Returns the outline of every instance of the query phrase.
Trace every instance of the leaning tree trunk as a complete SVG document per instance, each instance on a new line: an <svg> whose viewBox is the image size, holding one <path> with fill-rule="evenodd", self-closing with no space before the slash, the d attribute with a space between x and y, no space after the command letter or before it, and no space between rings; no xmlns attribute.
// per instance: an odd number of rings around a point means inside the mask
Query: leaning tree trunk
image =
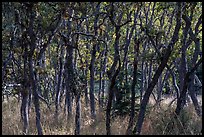
<svg viewBox="0 0 204 137"><path fill-rule="evenodd" d="M152 90L153 90L155 85L156 85L158 79L166 65L169 57L171 53L171 50L169 46L167 53L166 51L166 53L164 58L157 70L154 76L147 89L144 95L143 99L141 103L138 119L137 123L133 131L133 134L138 133L136 134L140 134L142 125L144 118L146 107L149 100L150 94L151 96Z"/></svg>
<svg viewBox="0 0 204 137"><path fill-rule="evenodd" d="M136 126L134 127L133 134L140 134L142 126L144 119L146 107L149 100L149 98L157 82L159 77L164 69L167 63L171 53L174 45L178 39L178 35L181 25L181 19L180 17L181 13L180 9L181 3L178 3L178 12L176 20L176 24L173 36L171 40L169 45L168 45L165 53L161 62L161 63L155 73L152 80L149 85L145 93L141 104L140 109Z"/></svg>

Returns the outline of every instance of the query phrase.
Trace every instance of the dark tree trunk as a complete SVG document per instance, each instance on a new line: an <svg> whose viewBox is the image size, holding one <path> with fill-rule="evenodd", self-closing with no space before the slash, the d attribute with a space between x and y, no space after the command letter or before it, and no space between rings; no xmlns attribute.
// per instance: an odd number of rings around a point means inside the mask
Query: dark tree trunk
<svg viewBox="0 0 204 137"><path fill-rule="evenodd" d="M73 83L74 77L74 73L73 58L73 48L69 47L71 45L68 45L67 48L67 55L66 59L67 61L65 67L66 73L67 71L66 78L66 101L67 111L68 115L72 113L72 96L75 91L72 90L74 90Z"/></svg>
<svg viewBox="0 0 204 137"><path fill-rule="evenodd" d="M35 15L33 11L32 12L33 4L32 2L30 9L31 7L30 12L31 10L30 15L30 20L29 25L28 34L30 38L30 49L28 57L28 61L29 77L29 81L32 88L32 92L34 100L33 99L34 103L36 116L36 124L38 135L42 135L43 134L40 120L40 107L38 94L37 87L37 82L35 78L35 76L37 74L33 74L37 72L34 72L33 63L34 65L33 61L33 57L36 46L36 39L35 34L33 29L34 25L34 21Z"/></svg>
<svg viewBox="0 0 204 137"><path fill-rule="evenodd" d="M127 134L131 134L132 129L134 120L135 112L135 87L137 83L137 72L138 58L137 60L139 53L139 46L140 42L138 39L136 42L135 40L134 51L134 55L135 55L134 59L134 63L133 66L134 66L133 70L134 68L133 73L133 80L131 88L131 109L129 122L127 130Z"/></svg>
<svg viewBox="0 0 204 137"><path fill-rule="evenodd" d="M107 135L110 135L111 134L110 125L111 123L110 118L111 120L110 115L112 104L112 102L114 94L114 88L116 80L116 78L120 70L121 65L119 51L119 44L120 32L119 34L120 27L115 27L115 32L116 36L114 46L115 52L114 57L114 61L109 71L107 71L107 75L108 75L110 81L110 85L108 93L108 100L106 112L106 131ZM119 61L119 65L117 70L116 70L114 74L114 71L115 69L118 61ZM113 20L113 18L111 18L112 24L115 24ZM113 4L112 7L113 9Z"/></svg>
<svg viewBox="0 0 204 137"><path fill-rule="evenodd" d="M185 34L186 36L188 32L190 36L190 38L186 45L186 48L191 44L192 40L193 40L195 44L195 48L192 60L191 59L191 64L192 68L191 72L193 73L191 75L190 73L189 80L192 82L188 83L185 84L189 84L189 93L194 105L196 111L199 117L200 116L202 115L202 111L198 103L198 101L195 94L194 88L193 85L194 87L194 82L195 74L192 70L196 68L195 67L199 62L199 60L197 64L195 64L198 58L198 57L200 50L200 41L197 37L198 33L198 29L202 21L201 22L201 18L202 16L199 17L198 21L195 26L195 33L193 33L193 31L191 27L189 26L191 26L191 22L193 14L194 13L192 11L190 16L191 17L189 17L184 14L183 13L182 17L185 21L186 25ZM177 113L179 113L179 109L177 111ZM182 105L181 104L181 109L182 109ZM178 107L180 106L180 103L179 105ZM182 101L181 99L180 102ZM193 11L193 9L191 10Z"/></svg>
<svg viewBox="0 0 204 137"><path fill-rule="evenodd" d="M23 134L25 135L29 134L29 114L28 110L29 112L28 101L28 89L26 90L25 88L23 92L22 90L22 95L21 93L22 97L21 112L21 119L22 119L24 124L23 125Z"/></svg>
<svg viewBox="0 0 204 137"><path fill-rule="evenodd" d="M144 118L146 107L149 100L150 94L151 96L152 90L153 90L155 85L156 85L158 79L166 65L169 57L171 53L171 49L169 48L165 55L165 56L162 62L158 68L154 76L147 89L144 95L143 99L141 103L138 119L137 123L134 129L133 134L138 133L136 134L140 134L142 125Z"/></svg>
<svg viewBox="0 0 204 137"><path fill-rule="evenodd" d="M193 73L190 77L190 82L191 80L190 85L189 92L190 96L195 108L197 115L201 117L202 115L202 109L199 105L198 100L196 96L196 94L194 86L195 82L194 84L195 77L195 73Z"/></svg>
<svg viewBox="0 0 204 137"><path fill-rule="evenodd" d="M112 103L114 92L115 84L117 75L118 75L121 68L121 64L119 50L119 40L121 35L120 34L120 28L130 22L131 20L126 21L126 22L121 25L116 24L116 21L115 23L113 14L114 10L114 5L115 4L111 3L111 16L109 16L110 22L111 20L112 25L114 25L115 31L116 36L114 44L114 61L109 71L107 71L107 74L110 81L110 86L108 92L108 100L106 112L106 131L107 135L109 135L111 134L110 127L110 115ZM122 12L119 16L118 23L121 23L123 13L122 15ZM119 65L117 69L116 70L116 66L119 61Z"/></svg>
<svg viewBox="0 0 204 137"><path fill-rule="evenodd" d="M21 92L22 100L21 109L20 107L21 111L21 118L23 121L23 134L25 135L29 134L29 107L30 109L29 105L31 105L31 100L29 100L29 94L31 94L30 90L29 89L28 77L27 72L28 74L27 69L28 71L27 66L28 68L27 62L28 50L26 45L24 48L24 66L23 70L24 70L23 75L23 77L24 75L23 80L21 84L22 84L22 88L20 92Z"/></svg>
<svg viewBox="0 0 204 137"><path fill-rule="evenodd" d="M178 33L180 29L181 25L181 21L180 16L181 12L180 9L181 5L180 3L176 3L178 4L178 12L176 20L177 23L176 24L173 36L170 43L167 48L160 65L159 66L154 75L152 80L149 85L145 93L141 104L138 118L136 126L134 127L133 134L140 134L144 118L147 104L149 100L149 98L157 82L159 77L164 69L167 63L171 53L174 45L178 39Z"/></svg>
<svg viewBox="0 0 204 137"><path fill-rule="evenodd" d="M99 87L98 96L99 110L101 110L102 103L101 99L102 87L102 82L103 70L102 72L103 66L103 62L102 58L100 62L100 66L99 79ZM103 55L103 54L102 53L102 55Z"/></svg>
<svg viewBox="0 0 204 137"><path fill-rule="evenodd" d="M70 18L67 23L67 27L68 31L67 33L68 37L62 36L65 44L66 50L66 58L64 67L65 73L66 92L65 106L67 107L67 112L68 116L67 119L72 113L72 97L75 91L75 86L77 85L74 85L74 67L74 51L72 43L70 39L71 33L72 26L71 28L72 23L72 19ZM73 10L71 9L69 9L68 12L71 16L74 14Z"/></svg>
<svg viewBox="0 0 204 137"><path fill-rule="evenodd" d="M119 58L119 65L111 80L111 81L108 94L108 100L106 112L106 129L107 135L110 135L111 133L110 126L111 122L110 124L111 120L110 122L111 118L111 117L110 115L112 103L113 97L113 89L115 85L116 79L119 73L121 65L120 60Z"/></svg>
<svg viewBox="0 0 204 137"><path fill-rule="evenodd" d="M96 48L97 45L93 45L92 55L91 53L92 56L91 57L90 72L90 106L91 110L90 108L91 112L91 117L95 119L96 116L95 111L95 103L94 88L94 66L95 60L96 50L97 46Z"/></svg>
<svg viewBox="0 0 204 137"><path fill-rule="evenodd" d="M97 41L94 40L93 48L92 51L91 56L90 71L90 104L91 116L94 120L96 118L95 107L95 103L94 88L94 81L95 83L94 77L94 73L95 69L94 71L95 65L94 67L96 57L97 47L98 46ZM97 23L98 25L99 14L100 6L100 2L96 7L94 25L94 32L95 36L98 36L98 27Z"/></svg>
<svg viewBox="0 0 204 137"><path fill-rule="evenodd" d="M72 114L72 100L70 90L66 89L69 87L67 86L66 87L65 101L65 110L64 111L66 111L67 109L68 117ZM68 84L67 83L67 85L68 85ZM65 112L65 113L66 113L67 112Z"/></svg>
<svg viewBox="0 0 204 137"><path fill-rule="evenodd" d="M35 110L36 116L36 125L38 133L38 135L42 135L43 134L40 120L41 115L40 112L40 108L39 99L38 95L37 90L36 80L34 78L33 63L32 59L29 60L29 65L30 79L32 87L32 91L34 99L33 101L34 101Z"/></svg>
<svg viewBox="0 0 204 137"><path fill-rule="evenodd" d="M76 108L75 123L75 127L76 125L75 130L75 135L80 135L80 128L81 122L80 124L81 114L81 105L80 98L80 94L78 93L76 97Z"/></svg>
<svg viewBox="0 0 204 137"><path fill-rule="evenodd" d="M119 29L121 29L116 27L116 37L114 45L115 51L114 57L114 61L112 65L110 70L107 73L110 81L110 85L108 93L108 100L106 112L106 129L107 135L110 135L111 134L110 127L110 115L112 103L113 98L114 94L114 90L115 82L117 76L120 70L120 62L119 49L118 44L119 46L119 36L120 38ZM115 70L118 60L119 62L119 66L117 70L118 70L118 72L116 71L114 74L114 68Z"/></svg>
<svg viewBox="0 0 204 137"><path fill-rule="evenodd" d="M184 106L186 94L187 93L188 85L190 81L190 77L192 74L202 62L202 58L200 58L200 59L194 66L190 71L188 71L186 75L184 80L184 84L182 89L183 89L180 94L180 96L177 101L177 106L175 111L176 115L179 115Z"/></svg>

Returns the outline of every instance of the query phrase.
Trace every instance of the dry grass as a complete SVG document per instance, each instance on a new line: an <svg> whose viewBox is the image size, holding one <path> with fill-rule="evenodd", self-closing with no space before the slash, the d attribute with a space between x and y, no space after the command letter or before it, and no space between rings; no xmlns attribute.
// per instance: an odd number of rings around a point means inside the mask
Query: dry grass
<svg viewBox="0 0 204 137"><path fill-rule="evenodd" d="M150 107L146 114L144 122L142 128L141 134L153 135L170 134L189 134L194 135L200 133L202 126L202 118L198 117L195 112L193 105L186 107L184 111L182 111L181 115L178 120L173 119L174 109L175 111L175 105L167 109L166 104L162 102L161 107ZM74 133L75 123L74 118L75 114L74 112L67 120L67 116L63 113L63 108L59 114L58 122L54 120L54 105L51 109L51 111L48 110L44 104L41 104L41 122L44 135L73 135ZM2 135L18 135L22 134L22 122L20 116L20 102L13 100L9 102L2 102ZM90 111L88 107L87 108L83 102L81 105L82 110L81 117L82 117L81 122L81 134L86 135L106 135L105 120L105 112L103 109L100 113L98 109L96 111L97 116L95 121L90 118ZM129 116L121 117L119 116L111 120L111 133L115 135L124 135L126 131L128 123ZM34 107L32 106L29 118L30 124L29 134L36 135L37 133L35 126L35 118ZM99 107L96 105L97 109Z"/></svg>

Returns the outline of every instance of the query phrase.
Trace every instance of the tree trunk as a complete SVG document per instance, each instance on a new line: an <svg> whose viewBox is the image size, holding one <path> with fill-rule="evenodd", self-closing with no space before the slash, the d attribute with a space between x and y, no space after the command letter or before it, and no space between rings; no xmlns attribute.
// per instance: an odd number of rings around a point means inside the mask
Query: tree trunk
<svg viewBox="0 0 204 137"><path fill-rule="evenodd" d="M116 37L114 45L115 51L114 57L114 61L112 65L110 70L107 73L108 76L110 81L110 87L108 93L108 100L106 114L106 129L107 135L110 135L111 134L110 127L110 115L112 103L113 98L114 94L114 90L115 82L117 76L120 70L120 62L119 47L118 48L119 44L119 36L120 38L119 29L121 29L116 27ZM118 72L116 71L114 74L114 68L115 70L118 60L119 62L119 66L117 70L118 70Z"/></svg>
<svg viewBox="0 0 204 137"><path fill-rule="evenodd" d="M63 46L61 46L61 50L59 60L59 71L57 85L56 93L55 104L55 113L56 119L58 117L58 113L60 104L60 96L61 98L60 94L61 90L60 92L62 85L62 76L63 72L62 74L63 68L63 61L64 51Z"/></svg>
<svg viewBox="0 0 204 137"><path fill-rule="evenodd" d="M92 56L91 57L90 72L90 106L91 110L90 108L91 112L91 116L94 120L96 116L95 111L95 104L94 89L94 66L95 60L96 50L96 46L98 45L93 45L92 55L91 53Z"/></svg>
<svg viewBox="0 0 204 137"><path fill-rule="evenodd" d="M75 135L80 135L80 128L81 122L80 124L81 114L81 105L80 98L80 94L78 93L76 97L76 108L75 123L75 127L76 125L75 130Z"/></svg>
<svg viewBox="0 0 204 137"><path fill-rule="evenodd" d="M176 21L177 22L175 27L173 36L170 43L167 48L160 65L159 66L154 75L152 80L149 85L145 93L141 104L138 118L136 126L134 127L133 134L140 134L144 118L147 104L149 100L149 98L151 94L153 89L157 82L159 77L164 69L167 63L171 53L174 45L178 39L178 33L180 29L181 25L180 13L181 13L180 9L181 5L180 3L176 3L178 4L178 12L177 16Z"/></svg>
<svg viewBox="0 0 204 137"><path fill-rule="evenodd" d="M141 70L141 84L140 97L140 104L141 104L143 96L144 86L144 81L143 83L144 79L144 72L145 74L144 69L144 61L142 59Z"/></svg>
<svg viewBox="0 0 204 137"><path fill-rule="evenodd" d="M95 107L95 103L94 88L94 81L95 83L94 76L94 71L95 65L94 67L96 57L97 47L98 45L96 40L94 40L93 48L92 51L91 56L90 71L90 104L91 112L91 116L94 120L96 118ZM94 26L94 32L95 36L98 36L98 27L97 23L98 25L99 14L100 6L100 2L96 7L95 15Z"/></svg>
<svg viewBox="0 0 204 137"><path fill-rule="evenodd" d="M34 103L36 116L36 125L38 133L38 135L42 135L43 134L40 120L41 115L40 112L40 107L38 94L36 88L37 90L36 80L34 78L33 63L32 59L30 59L29 62L29 67L30 79L32 87L32 91L34 99Z"/></svg>
<svg viewBox="0 0 204 137"><path fill-rule="evenodd" d="M103 62L102 58L100 62L100 66L99 79L99 87L98 96L99 110L101 109L102 104L101 100L102 86L102 82L103 70L102 72L103 66ZM103 55L103 54L102 53L102 55Z"/></svg>
<svg viewBox="0 0 204 137"><path fill-rule="evenodd" d="M35 110L36 116L36 124L38 135L42 135L43 134L40 120L40 107L38 94L37 87L37 81L35 79L35 75L36 75L34 71L33 64L34 64L33 61L33 57L36 46L36 39L35 34L33 30L34 25L34 21L35 15L32 10L33 6L33 4L32 2L30 9L31 7L30 20L29 25L28 34L30 38L30 49L28 57L28 61L29 77L29 81L32 88L32 93L34 98L33 102L34 101Z"/></svg>
<svg viewBox="0 0 204 137"><path fill-rule="evenodd" d="M72 100L71 96L70 89L67 89L68 88L70 87L66 86L66 93L65 98L65 112L67 108L68 118L72 113ZM67 85L68 85L68 84L67 83Z"/></svg>
<svg viewBox="0 0 204 137"><path fill-rule="evenodd" d="M184 106L185 97L187 92L188 85L190 81L190 77L192 74L197 68L201 63L202 62L202 58L200 58L200 59L189 72L187 72L184 80L184 84L182 89L183 89L180 94L180 96L178 100L177 101L177 106L175 111L176 115L179 115Z"/></svg>
<svg viewBox="0 0 204 137"><path fill-rule="evenodd" d="M87 107L88 105L88 88L89 90L88 85L88 78L87 77L88 73L88 69L87 68L89 67L86 68L84 74L85 72L85 88L86 86L85 91L85 103ZM87 66L88 66L88 65L87 64Z"/></svg>
<svg viewBox="0 0 204 137"><path fill-rule="evenodd" d="M115 35L116 35L114 43L114 61L109 71L107 71L107 74L110 81L110 85L108 93L108 100L106 112L106 131L107 135L109 135L111 134L110 127L110 115L112 103L114 92L113 88L114 90L117 75L118 75L121 68L121 63L119 51L119 40L121 35L120 34L120 28L129 22L131 21L129 20L121 25L119 25L115 23L113 14L114 10L114 5L115 4L111 3L111 16L109 16L110 22L111 20L112 25L114 25L115 31ZM123 13L122 15L122 12L119 16L118 23L121 23ZM119 61L119 65L117 69L116 70L116 66Z"/></svg>
<svg viewBox="0 0 204 137"><path fill-rule="evenodd" d="M195 74L194 72L190 77L191 80L190 87L189 91L191 99L194 105L197 115L201 117L202 115L202 109L199 105L198 100L196 96L196 94L194 86L195 82L194 84Z"/></svg>
<svg viewBox="0 0 204 137"><path fill-rule="evenodd" d="M27 62L28 52L28 48L29 47L25 46L24 52L24 56L22 57L24 57L23 76L23 80L21 84L22 84L22 88L20 92L21 92L22 100L21 109L20 107L21 111L20 109L21 114L21 118L23 121L23 133L24 135L28 135L29 133L29 110L30 106L28 105L31 105L31 100L29 98L29 94L33 93L28 91L30 91L29 89L28 74L27 69L28 71L27 66L28 68Z"/></svg>
<svg viewBox="0 0 204 137"><path fill-rule="evenodd" d="M149 96L151 95L152 91L153 90L155 85L156 85L158 79L166 65L169 57L171 53L171 51L170 46L168 50L166 53L164 58L162 62L158 68L154 76L147 89L144 95L140 108L138 119L137 123L134 129L133 134L136 134L134 133L140 134L142 125L144 119L145 109L146 111L146 106L149 100Z"/></svg>
<svg viewBox="0 0 204 137"><path fill-rule="evenodd" d="M115 85L116 79L119 73L121 65L120 60L119 58L119 65L111 80L111 81L108 93L108 100L106 112L106 131L107 135L110 135L111 133L110 127L112 126L110 126L111 122L110 124L111 120L110 122L111 117L110 115L112 103L113 97L113 89Z"/></svg>
<svg viewBox="0 0 204 137"><path fill-rule="evenodd" d="M21 112L21 119L22 119L24 124L23 125L23 133L24 135L28 135L29 133L29 114L28 99L28 88L27 90L25 89L24 88L25 91L20 92L23 94L21 94L22 96Z"/></svg>
<svg viewBox="0 0 204 137"><path fill-rule="evenodd" d="M131 109L129 122L127 130L127 134L131 134L132 129L134 120L135 112L135 87L137 83L137 72L138 58L137 60L139 53L139 47L140 41L138 40L139 41L135 41L134 49L134 53L135 57L134 58L134 65L133 63L134 68L133 73L133 80L131 88Z"/></svg>
<svg viewBox="0 0 204 137"><path fill-rule="evenodd" d="M67 120L69 117L72 113L72 97L75 91L75 86L77 85L74 85L74 56L73 52L74 53L72 44L73 44L70 38L71 32L72 26L71 28L72 22L72 18L70 18L67 23L67 27L68 31L67 33L68 37L64 37L63 35L63 40L65 44L66 50L66 58L64 67L65 71L65 77L66 89L66 93L65 106L67 106L67 113L68 115ZM74 13L74 10L70 9L68 9L68 12L72 17Z"/></svg>
<svg viewBox="0 0 204 137"><path fill-rule="evenodd" d="M104 54L103 67L102 69L103 73L102 86L102 91L101 95L102 94L101 96L102 100L101 98L102 104L102 108L104 104L105 90L106 82L106 78L105 74L106 70L107 58L107 48L109 47L105 46L105 52L104 50L105 54L104 52L105 56Z"/></svg>

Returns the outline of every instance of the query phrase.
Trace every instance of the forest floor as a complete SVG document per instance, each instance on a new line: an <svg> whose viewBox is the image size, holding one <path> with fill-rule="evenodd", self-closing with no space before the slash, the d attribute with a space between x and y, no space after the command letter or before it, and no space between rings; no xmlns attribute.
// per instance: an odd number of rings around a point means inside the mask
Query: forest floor
<svg viewBox="0 0 204 137"><path fill-rule="evenodd" d="M187 135L188 134L193 135L200 134L202 127L202 118L197 116L194 109L194 105L190 104L184 108L178 120L173 119L175 108L175 102L169 108L168 106L172 99L166 99L161 102L160 107L152 104L153 100L154 99L150 99L150 100L143 125L141 134L154 135L178 135L183 134ZM73 114L68 119L62 108L59 114L58 121L54 120L54 105L49 111L45 104L41 104L41 122L44 134L49 135L73 135L75 127L75 112L74 114L75 109L73 109ZM8 102L4 101L2 104L2 135L18 135L22 134L22 126L23 128L22 121L20 115L20 106L21 102L19 102L15 99L13 99ZM82 100L81 109L81 133L79 134L86 135L105 135L106 133L105 114L105 110L103 109L99 111L98 105L96 102L96 119L94 120L90 118L90 109L85 104ZM126 134L127 125L128 125L129 116L128 115L124 116L117 116L111 119L111 133L115 135L122 135ZM29 121L30 119L30 125L29 134L36 135L37 133L35 125L35 119L34 106L32 105L30 112ZM136 116L135 123L137 119L137 113ZM75 105L72 107L75 108Z"/></svg>

